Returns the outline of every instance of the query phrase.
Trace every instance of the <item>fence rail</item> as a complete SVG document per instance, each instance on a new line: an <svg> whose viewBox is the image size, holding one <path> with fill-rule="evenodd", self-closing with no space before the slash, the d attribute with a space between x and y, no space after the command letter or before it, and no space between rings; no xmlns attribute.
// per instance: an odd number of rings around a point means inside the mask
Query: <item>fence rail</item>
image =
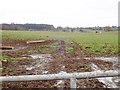
<svg viewBox="0 0 120 90"><path fill-rule="evenodd" d="M3 82L10 81L25 81L40 80L60 80L69 79L70 81L70 88L76 88L76 79L80 79L93 78L109 77L120 76L120 70L110 70L106 71L99 71L87 72L73 73L58 74L52 74L38 75L30 75L16 76L0 76L0 82L5 81Z"/></svg>

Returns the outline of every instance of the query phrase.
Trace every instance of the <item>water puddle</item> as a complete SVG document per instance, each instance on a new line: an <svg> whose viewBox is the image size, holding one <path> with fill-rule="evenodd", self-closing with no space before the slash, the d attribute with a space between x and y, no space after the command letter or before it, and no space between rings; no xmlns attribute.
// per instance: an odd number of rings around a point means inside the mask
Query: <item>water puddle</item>
<svg viewBox="0 0 120 90"><path fill-rule="evenodd" d="M118 57L94 57L93 59L105 61L109 62L118 63ZM89 57L87 57L83 59L87 59L90 60L92 58Z"/></svg>
<svg viewBox="0 0 120 90"><path fill-rule="evenodd" d="M34 54L32 55L28 55L31 57L36 61L34 62L30 65L26 65L25 67L28 72L33 72L29 74L37 74L35 75L40 74L46 74L50 72L48 70L47 72L44 68L44 65L50 61L51 59L52 61L52 56L49 54ZM119 88L119 85L118 85L120 82L120 78L116 77L106 77L102 78L96 78L106 86L103 87L112 88ZM118 58L116 57L95 57L96 60L101 60L105 61L112 62L115 64L118 63ZM54 86L62 88L64 88L64 82L65 84L64 80L57 80L57 82ZM98 66L93 63L91 65L92 70L95 71L101 71L101 70ZM58 74L62 75L63 74L68 73L64 71L65 66L63 66L62 65L61 70ZM91 59L89 58L84 58L87 59Z"/></svg>
<svg viewBox="0 0 120 90"><path fill-rule="evenodd" d="M108 62L112 62L113 64L113 69L116 70L120 68L120 63L118 59L118 57L95 57L92 59L99 60ZM89 60L92 58L88 57L86 58L83 59Z"/></svg>
<svg viewBox="0 0 120 90"><path fill-rule="evenodd" d="M32 54L34 55L29 55L34 59L46 59L51 58L51 54Z"/></svg>
<svg viewBox="0 0 120 90"><path fill-rule="evenodd" d="M41 73L46 74L48 73L48 71L44 71Z"/></svg>
<svg viewBox="0 0 120 90"><path fill-rule="evenodd" d="M118 63L118 57L95 57L95 59L100 60L111 62L116 63Z"/></svg>
<svg viewBox="0 0 120 90"><path fill-rule="evenodd" d="M57 83L53 86L56 86L60 88L64 88L64 80L57 80ZM58 74L62 75L67 73L68 72L62 71L61 70Z"/></svg>
<svg viewBox="0 0 120 90"><path fill-rule="evenodd" d="M98 80L104 84L106 85L104 87L108 86L106 87L108 88L118 88L117 82L118 84L120 80L119 81L118 77L105 77L103 78L97 78ZM97 71L101 71L101 70L97 65L93 64L91 64L91 66L92 70Z"/></svg>
<svg viewBox="0 0 120 90"><path fill-rule="evenodd" d="M25 67L27 71L32 72L32 74L47 74L48 72L49 71L45 71L44 68L44 64L49 62L51 59L52 58L50 54L33 54L35 55L30 55L30 57L31 57L36 61L34 62L30 65L26 65Z"/></svg>

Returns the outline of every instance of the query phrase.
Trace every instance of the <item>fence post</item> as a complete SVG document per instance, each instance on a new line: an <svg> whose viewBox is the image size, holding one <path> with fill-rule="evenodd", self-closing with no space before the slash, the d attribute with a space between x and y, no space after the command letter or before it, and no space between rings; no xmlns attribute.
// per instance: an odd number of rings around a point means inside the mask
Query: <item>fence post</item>
<svg viewBox="0 0 120 90"><path fill-rule="evenodd" d="M70 86L71 90L76 90L76 78L70 78Z"/></svg>

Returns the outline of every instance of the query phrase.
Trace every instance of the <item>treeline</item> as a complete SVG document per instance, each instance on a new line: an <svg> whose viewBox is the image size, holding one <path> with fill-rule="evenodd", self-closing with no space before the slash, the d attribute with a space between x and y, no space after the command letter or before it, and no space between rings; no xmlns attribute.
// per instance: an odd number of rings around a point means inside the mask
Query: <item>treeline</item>
<svg viewBox="0 0 120 90"><path fill-rule="evenodd" d="M4 24L0 25L3 27L0 29L5 30L52 30L56 28L52 25L46 24L15 24L11 23L13 24Z"/></svg>
<svg viewBox="0 0 120 90"><path fill-rule="evenodd" d="M119 28L116 26L108 26L102 27L96 26L98 27L94 26L96 27L73 27L75 28L69 27L64 27L58 26L56 29L53 25L45 24L28 24L30 23L24 24L18 24L10 23L12 24L7 24L3 23L5 24L0 24L0 31L1 29L4 30L20 30L35 31L56 31L71 32L93 32L98 31L96 32L101 31L117 31L119 29L120 31L120 26Z"/></svg>

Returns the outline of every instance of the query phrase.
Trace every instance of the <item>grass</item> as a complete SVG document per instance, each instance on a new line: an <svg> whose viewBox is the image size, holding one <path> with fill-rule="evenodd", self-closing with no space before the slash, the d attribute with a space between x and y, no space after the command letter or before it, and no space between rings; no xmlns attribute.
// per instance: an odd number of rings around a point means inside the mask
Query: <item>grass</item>
<svg viewBox="0 0 120 90"><path fill-rule="evenodd" d="M17 59L13 58L12 58L6 55L0 55L0 60L4 60L11 61L15 61Z"/></svg>
<svg viewBox="0 0 120 90"><path fill-rule="evenodd" d="M66 50L68 54L69 53L73 52L74 49L72 47L68 47Z"/></svg>
<svg viewBox="0 0 120 90"><path fill-rule="evenodd" d="M30 31L13 31L9 30L7 31L2 31L2 39L5 40L9 39L12 40L30 40L47 39L51 39L64 40L68 43L72 43L73 41L78 43L83 46L83 48L87 51L91 53L98 53L96 54L103 53L110 53L114 54L118 53L118 32L116 31L112 32L111 30L111 32L95 33L83 33L61 32L39 31L34 31L36 32ZM68 52L69 51L71 51L71 47L70 50L68 48ZM87 48L88 47L90 48Z"/></svg>

